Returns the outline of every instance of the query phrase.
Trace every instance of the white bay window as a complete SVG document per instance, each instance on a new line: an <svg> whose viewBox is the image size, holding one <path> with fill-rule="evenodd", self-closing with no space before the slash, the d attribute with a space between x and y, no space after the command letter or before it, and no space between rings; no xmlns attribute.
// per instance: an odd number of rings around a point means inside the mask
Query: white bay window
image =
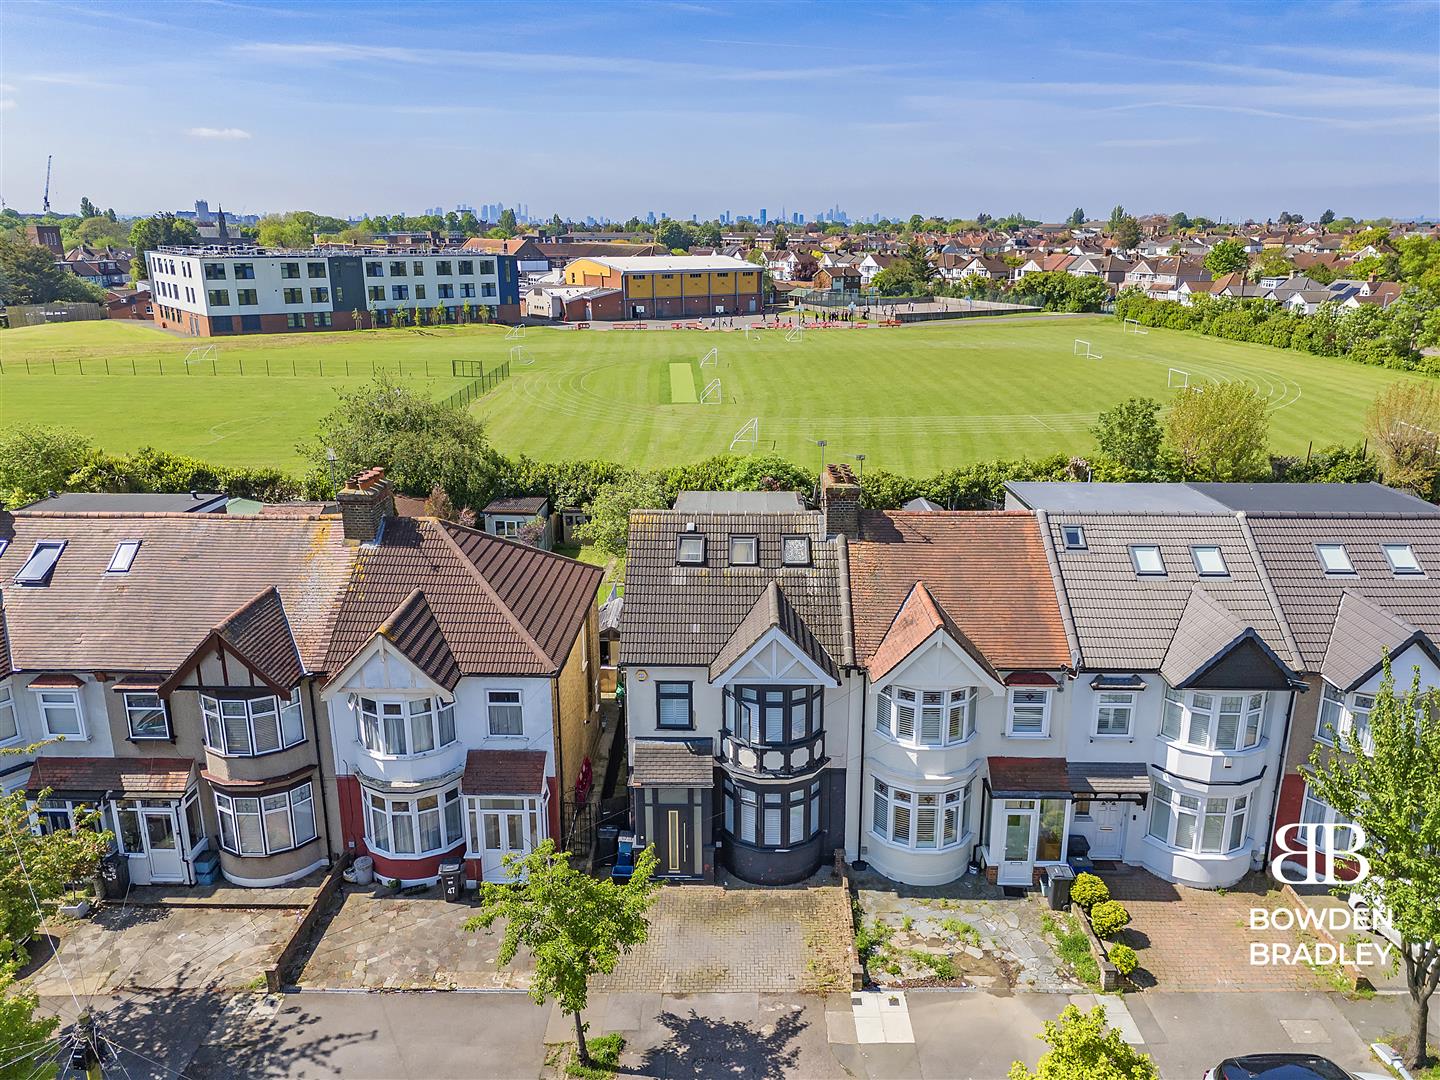
<svg viewBox="0 0 1440 1080"><path fill-rule="evenodd" d="M361 697L359 701L360 739L365 748L373 753L398 757L420 755L454 743L457 739L453 704L437 697L427 697L402 700L387 700Z"/></svg>
<svg viewBox="0 0 1440 1080"><path fill-rule="evenodd" d="M366 792L367 844L371 849L385 855L424 856L442 853L452 849L464 839L459 785L437 792L397 799L372 792Z"/></svg>
<svg viewBox="0 0 1440 1080"><path fill-rule="evenodd" d="M1349 736L1353 735L1365 753L1373 752L1369 718L1375 702L1374 695L1360 693L1346 694L1326 682L1323 688L1315 735L1316 740L1330 746L1349 747Z"/></svg>
<svg viewBox="0 0 1440 1080"><path fill-rule="evenodd" d="M1251 749L1259 745L1263 735L1266 693L1216 693L1167 689L1160 734L1168 740L1198 749L1225 752Z"/></svg>
<svg viewBox="0 0 1440 1080"><path fill-rule="evenodd" d="M899 788L875 777L873 781L872 832L892 844L919 850L936 850L955 846L968 840L971 830L971 796L973 780L962 786L939 790L911 790Z"/></svg>
<svg viewBox="0 0 1440 1080"><path fill-rule="evenodd" d="M921 746L946 746L962 742L974 735L976 728L976 687L934 690L921 690L898 686L887 686L878 692L876 704L876 730L898 742Z"/></svg>
<svg viewBox="0 0 1440 1080"><path fill-rule="evenodd" d="M1184 793L1158 782L1152 782L1152 796L1148 835L1173 850L1214 854L1228 853L1244 847L1246 841L1248 812L1250 796L1246 794L1232 798L1202 796Z"/></svg>

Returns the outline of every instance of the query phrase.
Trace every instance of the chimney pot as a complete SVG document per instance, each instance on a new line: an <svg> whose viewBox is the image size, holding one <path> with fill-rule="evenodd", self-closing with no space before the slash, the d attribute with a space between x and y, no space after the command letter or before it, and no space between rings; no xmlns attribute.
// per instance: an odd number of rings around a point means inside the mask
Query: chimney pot
<svg viewBox="0 0 1440 1080"><path fill-rule="evenodd" d="M385 469L377 467L365 470L353 477L337 495L345 539L363 542L373 541L379 536L385 517L396 515L392 485L385 479Z"/></svg>

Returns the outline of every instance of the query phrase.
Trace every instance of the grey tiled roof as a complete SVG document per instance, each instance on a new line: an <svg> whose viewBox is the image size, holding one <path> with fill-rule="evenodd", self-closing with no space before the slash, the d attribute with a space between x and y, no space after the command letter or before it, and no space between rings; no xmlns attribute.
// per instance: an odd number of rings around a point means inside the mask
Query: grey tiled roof
<svg viewBox="0 0 1440 1080"><path fill-rule="evenodd" d="M778 582L772 580L712 662L710 668L711 681L719 677L737 661L772 628L780 630L800 651L838 683L840 675L838 665L825 651L811 630L789 602Z"/></svg>
<svg viewBox="0 0 1440 1080"><path fill-rule="evenodd" d="M624 657L627 665L663 664L709 666L773 580L782 587L787 600L834 663L843 660L845 639L849 631L842 608L838 541L824 539L823 517L817 512L702 514L638 509L630 515L623 616ZM706 540L706 565L677 565L676 539L691 521ZM781 537L801 534L811 540L811 566L781 566ZM759 566L729 566L729 539L733 534L758 537Z"/></svg>
<svg viewBox="0 0 1440 1080"><path fill-rule="evenodd" d="M1328 648L1343 592L1351 591L1370 600L1440 641L1440 518L1429 515L1353 515L1309 516L1249 514L1246 522L1298 647L1306 671L1320 672ZM1425 574L1421 575L1394 575L1380 545L1386 543L1409 543ZM1317 543L1343 543L1356 573L1350 575L1326 575L1314 548Z"/></svg>
<svg viewBox="0 0 1440 1080"><path fill-rule="evenodd" d="M637 787L711 787L714 781L714 761L711 741L707 739L685 740L655 740L637 739L634 744L633 763L630 772L630 783Z"/></svg>
<svg viewBox="0 0 1440 1080"><path fill-rule="evenodd" d="M1410 642L1418 640L1434 655L1435 645L1416 627L1355 592L1346 591L1342 595L1334 626L1321 668L1321 676L1334 687L1348 692L1371 676L1380 665L1383 653L1396 654ZM1405 681L1397 676L1397 683Z"/></svg>
<svg viewBox="0 0 1440 1080"><path fill-rule="evenodd" d="M1196 585L1245 626L1250 627L1283 662L1294 666L1291 650L1237 517L1200 513L1140 514L1049 513L1047 523L1085 669L1105 671L1158 671ZM1130 545L1158 544L1167 573L1164 577L1137 576L1130 556ZM1193 545L1219 546L1229 571L1226 577L1200 577L1190 552ZM1067 551L1060 532L1064 525L1083 525L1087 548Z"/></svg>
<svg viewBox="0 0 1440 1080"><path fill-rule="evenodd" d="M1170 686L1179 688L1192 685L1224 655L1245 640L1251 640L1255 632L1220 603L1197 585L1193 587L1160 668L1160 674ZM1285 680L1293 679L1291 672L1281 672L1279 676Z"/></svg>

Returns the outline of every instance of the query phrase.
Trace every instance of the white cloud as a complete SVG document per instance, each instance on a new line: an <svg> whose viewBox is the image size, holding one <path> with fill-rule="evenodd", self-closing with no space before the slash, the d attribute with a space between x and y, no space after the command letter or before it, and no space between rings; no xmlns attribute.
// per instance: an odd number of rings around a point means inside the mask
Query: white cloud
<svg viewBox="0 0 1440 1080"><path fill-rule="evenodd" d="M223 140L242 140L252 138L251 133L242 129L234 128L195 127L187 130L188 135L199 138Z"/></svg>

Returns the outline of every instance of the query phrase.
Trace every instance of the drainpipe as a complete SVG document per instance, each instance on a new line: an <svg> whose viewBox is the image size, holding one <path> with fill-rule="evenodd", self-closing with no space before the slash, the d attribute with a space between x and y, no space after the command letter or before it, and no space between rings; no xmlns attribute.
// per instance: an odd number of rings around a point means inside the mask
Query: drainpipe
<svg viewBox="0 0 1440 1080"><path fill-rule="evenodd" d="M332 849L337 839L331 829L326 792L326 780L324 772L320 739L320 710L316 699L314 678L310 677L307 686L308 695L311 705L312 725L315 735L315 764L321 784L321 814L325 829L327 842L327 863L332 867L336 861ZM328 709L327 711L326 733L329 737ZM338 780L336 784L337 800L339 800ZM343 858L343 837L341 837L342 851Z"/></svg>

